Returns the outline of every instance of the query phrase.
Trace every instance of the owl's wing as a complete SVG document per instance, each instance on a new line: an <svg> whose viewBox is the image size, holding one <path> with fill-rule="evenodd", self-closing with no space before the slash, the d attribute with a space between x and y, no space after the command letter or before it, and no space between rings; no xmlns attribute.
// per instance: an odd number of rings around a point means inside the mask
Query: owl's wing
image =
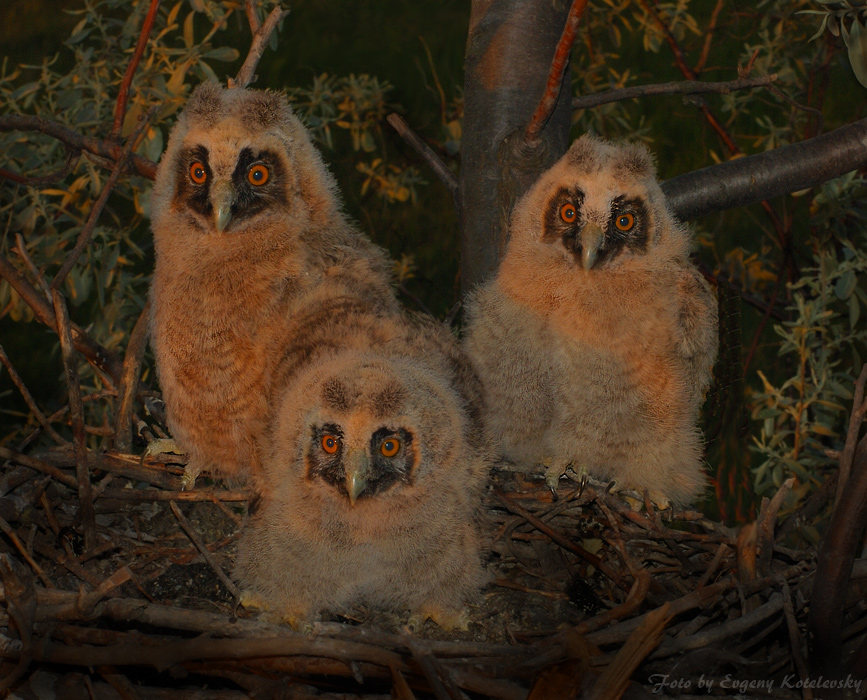
<svg viewBox="0 0 867 700"><path fill-rule="evenodd" d="M706 280L694 266L688 264L681 269L677 283L678 313L677 333L678 333L678 352L685 360L689 369L690 384L698 401L702 401L712 379L712 370L717 354L719 341L718 334L718 308L715 296Z"/></svg>

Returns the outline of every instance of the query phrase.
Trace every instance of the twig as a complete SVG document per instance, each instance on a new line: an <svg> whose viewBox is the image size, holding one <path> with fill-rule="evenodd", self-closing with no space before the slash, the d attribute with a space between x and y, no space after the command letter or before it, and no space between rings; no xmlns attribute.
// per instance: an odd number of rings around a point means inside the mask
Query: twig
<svg viewBox="0 0 867 700"><path fill-rule="evenodd" d="M89 214L88 219L79 236L73 249L68 255L62 266L51 283L51 290L58 289L89 243L99 217L114 187L126 168L126 163L136 144L139 137L157 110L158 105L153 105L138 123L125 144L119 156L115 166L99 197L93 205Z"/></svg>
<svg viewBox="0 0 867 700"><path fill-rule="evenodd" d="M637 571L635 580L626 600L620 605L604 612L580 623L575 629L578 634L583 635L598 630L616 620L626 617L639 609L646 599L651 584L651 575L646 569L642 568Z"/></svg>
<svg viewBox="0 0 867 700"><path fill-rule="evenodd" d="M700 57L695 66L695 72L701 73L708 59L712 42L718 19L720 13L725 0L718 0L715 6L711 16L706 30L705 39Z"/></svg>
<svg viewBox="0 0 867 700"><path fill-rule="evenodd" d="M92 550L96 543L95 520L89 471L87 460L86 434L84 424L83 407L75 353L72 344L68 314L65 302L60 292L53 289L53 302L64 367L67 381L76 463L76 474L79 505L79 514L84 535L86 551Z"/></svg>
<svg viewBox="0 0 867 700"><path fill-rule="evenodd" d="M271 12L264 23L255 30L251 47L245 60L235 79L229 81L229 88L246 88L255 79L255 71L273 32L281 21L289 14L288 10L283 10L278 5Z"/></svg>
<svg viewBox="0 0 867 700"><path fill-rule="evenodd" d="M867 364L864 364L855 385L852 414L851 412L844 448L841 455L839 465L839 475L834 505L837 506L848 481L861 426L867 414L867 400L864 400L865 388L867 384Z"/></svg>
<svg viewBox="0 0 867 700"><path fill-rule="evenodd" d="M177 505L174 501L170 501L169 504L171 509L178 521L184 531L199 551L221 581L226 587L238 602L241 597L241 592L222 570L207 547L198 535L190 523L182 513Z"/></svg>
<svg viewBox="0 0 867 700"><path fill-rule="evenodd" d="M757 567L758 575L765 576L770 575L770 565L774 548L774 529L778 512L786 496L791 490L795 482L794 476L784 481L768 505L760 514L758 525L758 545L759 553Z"/></svg>
<svg viewBox="0 0 867 700"><path fill-rule="evenodd" d="M123 374L118 385L118 391L115 426L114 431L114 448L121 452L130 452L132 447L132 412L137 391L142 362L147 345L147 340L149 327L150 299L148 299L137 320L129 339L123 363Z"/></svg>
<svg viewBox="0 0 867 700"><path fill-rule="evenodd" d="M402 117L395 113L390 113L387 118L388 122L410 147L424 160L450 192L453 198L456 211L460 214L461 209L460 198L460 185L454 174L432 149L413 131Z"/></svg>
<svg viewBox="0 0 867 700"><path fill-rule="evenodd" d="M57 331L54 312L51 305L7 259L0 254L0 276L6 280L32 310L38 321ZM106 375L108 384L118 381L122 374L122 363L115 354L95 341L75 323L69 325L74 348L83 355L89 363Z"/></svg>
<svg viewBox="0 0 867 700"><path fill-rule="evenodd" d="M630 677L643 660L659 645L666 627L672 616L669 605L666 604L646 615L644 620L618 652L613 662L604 670L591 689L584 697L588 700L609 700L622 697L630 681Z"/></svg>
<svg viewBox="0 0 867 700"><path fill-rule="evenodd" d="M777 80L777 74L753 78L746 78L722 82L710 82L690 80L665 83L626 87L602 92L590 95L577 96L572 98L572 110L595 108L604 104L649 96L681 94L685 95L711 93L728 94L734 91L766 86Z"/></svg>
<svg viewBox="0 0 867 700"><path fill-rule="evenodd" d="M564 29L557 45L542 98L525 130L524 139L527 144L538 142L541 133L554 110L559 99L563 84L565 74L580 22L587 4L587 0L573 0L569 12Z"/></svg>
<svg viewBox="0 0 867 700"><path fill-rule="evenodd" d="M40 565L31 557L23 543L20 540L13 529L6 520L0 517L0 529L7 535L21 555L27 562L42 581L45 586L52 588L53 584L44 572Z"/></svg>
<svg viewBox="0 0 867 700"><path fill-rule="evenodd" d="M780 612L783 607L783 598L778 592L774 592L767 603L757 608L748 614L722 624L709 627L704 631L690 637L666 640L650 658L662 658L690 650L704 648L743 633L755 626Z"/></svg>
<svg viewBox="0 0 867 700"><path fill-rule="evenodd" d="M51 476L57 481L70 488L75 489L77 484L75 479L54 466L28 456L19 453L0 445L0 458L14 462L29 468Z"/></svg>
<svg viewBox="0 0 867 700"><path fill-rule="evenodd" d="M8 357L2 345L0 345L0 361L6 368L10 378L21 394L25 402L39 423L57 444L62 445L68 444L66 440L56 432L39 408L20 376L15 369Z"/></svg>
<svg viewBox="0 0 867 700"><path fill-rule="evenodd" d="M118 144L108 140L102 140L79 134L56 122L31 115L10 114L0 117L0 131L34 131L46 134L60 141L75 151L84 151L116 162L120 157L123 148ZM140 156L133 154L129 159L132 167L141 175L151 180L155 178L157 164Z"/></svg>
<svg viewBox="0 0 867 700"><path fill-rule="evenodd" d="M160 0L151 0L149 8L144 20L135 50L126 70L120 87L116 104L112 130L109 138L116 141L120 139L131 83L141 59L148 41L155 21Z"/></svg>
<svg viewBox="0 0 867 700"><path fill-rule="evenodd" d="M795 615L789 586L785 578L780 577L780 582L783 601L783 610L787 625L792 656L800 678L803 682L802 693L803 700L812 700L813 696L812 691L808 682L809 674L802 652L800 633Z"/></svg>
<svg viewBox="0 0 867 700"><path fill-rule="evenodd" d="M259 19L255 0L245 0L245 11L252 33L254 36L261 26L261 23Z"/></svg>
<svg viewBox="0 0 867 700"><path fill-rule="evenodd" d="M437 700L460 700L460 696L456 697L446 689L446 688L434 656L425 646L421 641L415 638L408 632L404 632L403 638L406 645L413 657L418 663L430 685L433 692Z"/></svg>
<svg viewBox="0 0 867 700"><path fill-rule="evenodd" d="M510 511L521 517L562 547L576 554L599 570L624 590L629 591L629 587L619 574L604 563L601 559L570 540L552 528L528 511L507 497L499 494L495 494L496 498Z"/></svg>

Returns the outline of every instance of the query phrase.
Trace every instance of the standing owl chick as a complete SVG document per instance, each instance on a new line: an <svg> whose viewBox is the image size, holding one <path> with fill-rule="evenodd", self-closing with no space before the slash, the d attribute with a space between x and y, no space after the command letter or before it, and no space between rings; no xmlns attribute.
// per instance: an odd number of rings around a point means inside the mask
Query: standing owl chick
<svg viewBox="0 0 867 700"><path fill-rule="evenodd" d="M443 327L396 316L388 318L325 304L307 322L313 338L286 354L281 371L287 388L278 400L257 490L258 496L238 549L235 572L244 592L242 601L297 626L326 612L345 613L358 603L399 611L408 610L422 621L429 617L444 627L466 626L463 605L474 597L484 579L477 517L491 453L481 426L478 383L449 331ZM343 336L340 347L328 342L328 337Z"/></svg>
<svg viewBox="0 0 867 700"><path fill-rule="evenodd" d="M469 302L465 347L480 375L486 394L486 422L504 457L531 471L542 465L552 489L567 468L616 481L619 488L647 490L658 504L687 504L707 485L701 464L702 440L696 422L717 351L717 307L711 290L689 259L690 234L669 214L649 152L642 146L610 143L585 135L525 193L512 214L509 243L496 278L476 291Z"/></svg>
<svg viewBox="0 0 867 700"><path fill-rule="evenodd" d="M366 298L369 308L396 309L388 262L381 251L355 231L343 215L334 182L301 122L295 117L284 96L273 92L221 88L215 83L203 83L192 94L173 131L159 166L150 205L157 261L151 289L151 333L160 384L167 408L167 423L177 443L189 454L188 475L205 468L223 477L242 479L259 469L258 441L266 422L275 365L291 338L287 334L306 293L328 278L332 289Z"/></svg>

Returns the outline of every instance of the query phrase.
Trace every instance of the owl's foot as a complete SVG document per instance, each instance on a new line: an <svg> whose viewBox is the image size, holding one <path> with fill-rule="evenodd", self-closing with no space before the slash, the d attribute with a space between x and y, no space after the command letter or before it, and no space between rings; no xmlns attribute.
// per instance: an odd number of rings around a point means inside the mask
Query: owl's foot
<svg viewBox="0 0 867 700"><path fill-rule="evenodd" d="M570 466L570 463L550 459L546 459L541 463L545 468L545 480L548 487L550 489L555 500L557 499L557 491L560 479L565 475L567 470Z"/></svg>
<svg viewBox="0 0 867 700"><path fill-rule="evenodd" d="M436 605L427 605L422 607L418 613L410 616L407 625L411 631L416 631L421 628L426 620L430 619L434 622L441 628L446 631L458 629L466 632L469 628L469 620L468 611L465 609L456 610L443 608Z"/></svg>
<svg viewBox="0 0 867 700"><path fill-rule="evenodd" d="M304 634L308 634L314 630L313 622L309 619L309 611L298 608L287 608L281 611L275 611L258 595L250 591L242 591L240 601L241 605L247 610L258 610L269 622L288 624L295 630Z"/></svg>
<svg viewBox="0 0 867 700"><path fill-rule="evenodd" d="M172 438L158 438L148 443L143 455L143 459L147 457L162 454L174 454L183 455L187 452ZM200 473L201 469L190 461L185 467L184 472L181 478L181 488L185 491L193 489L197 478Z"/></svg>

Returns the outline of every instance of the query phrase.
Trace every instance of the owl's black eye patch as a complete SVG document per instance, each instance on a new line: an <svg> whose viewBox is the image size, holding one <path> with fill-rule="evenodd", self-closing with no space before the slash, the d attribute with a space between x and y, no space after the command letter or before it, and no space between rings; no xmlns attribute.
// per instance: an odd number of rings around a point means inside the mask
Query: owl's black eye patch
<svg viewBox="0 0 867 700"><path fill-rule="evenodd" d="M257 152L248 147L241 150L232 177L233 185L236 192L236 200L232 207L232 219L236 221L248 218L270 206L285 203L285 172L280 159L277 154L269 150ZM267 177L254 177L257 173L261 175L263 166ZM256 171L251 178L251 172L254 168Z"/></svg>
<svg viewBox="0 0 867 700"><path fill-rule="evenodd" d="M608 229L606 236L606 244L610 244L610 248L619 250L626 248L634 252L643 252L647 249L648 237L648 215L646 205L641 198L628 198L621 196L613 199Z"/></svg>
<svg viewBox="0 0 867 700"><path fill-rule="evenodd" d="M372 457L371 472L367 488L361 495L373 496L386 490L398 482L410 484L414 481L415 452L412 448L413 440L413 434L402 428L395 429L388 427L383 427L376 431L371 438L370 447L370 453ZM392 456L385 456L397 447Z"/></svg>
<svg viewBox="0 0 867 700"><path fill-rule="evenodd" d="M551 243L574 234L583 224L584 218L582 208L585 196L582 190L576 187L571 188L560 187L549 200L544 215L541 241Z"/></svg>
<svg viewBox="0 0 867 700"><path fill-rule="evenodd" d="M343 440L343 431L335 424L325 424L313 428L311 432L311 438L306 456L307 468L307 479L321 478L329 484L345 491L345 472L342 460L343 450L339 448L330 453L326 448L327 438L331 437L339 443Z"/></svg>
<svg viewBox="0 0 867 700"><path fill-rule="evenodd" d="M177 192L178 198L186 202L189 207L204 216L210 215L212 208L209 198L212 173L209 164L209 153L206 147L199 145L184 150L177 156L175 164L176 172ZM201 183L193 180L193 169L194 165L201 169L203 177Z"/></svg>

